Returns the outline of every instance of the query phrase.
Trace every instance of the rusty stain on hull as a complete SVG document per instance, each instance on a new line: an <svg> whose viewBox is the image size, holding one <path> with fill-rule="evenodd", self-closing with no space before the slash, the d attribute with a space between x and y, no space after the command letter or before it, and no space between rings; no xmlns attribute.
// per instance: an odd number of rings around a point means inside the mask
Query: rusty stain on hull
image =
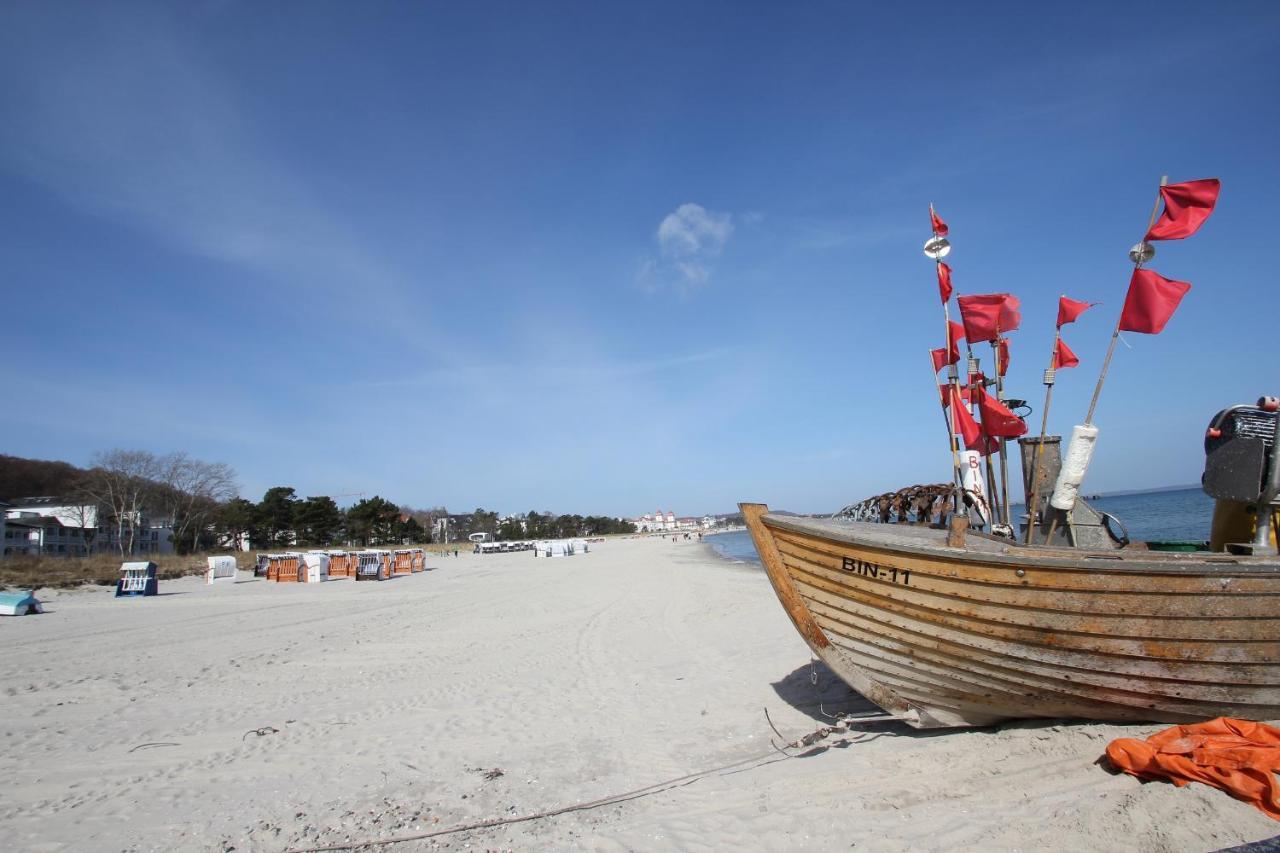
<svg viewBox="0 0 1280 853"><path fill-rule="evenodd" d="M1010 718L1055 717L1185 723L1221 715L1267 720L1280 718L1280 562L1267 559L1139 552L1101 554L1019 546L970 535L964 548L947 548L945 531L924 527L860 523L771 515L763 504L741 504L743 514L777 595L808 646L853 688L892 713L907 715L918 728L984 725Z"/></svg>

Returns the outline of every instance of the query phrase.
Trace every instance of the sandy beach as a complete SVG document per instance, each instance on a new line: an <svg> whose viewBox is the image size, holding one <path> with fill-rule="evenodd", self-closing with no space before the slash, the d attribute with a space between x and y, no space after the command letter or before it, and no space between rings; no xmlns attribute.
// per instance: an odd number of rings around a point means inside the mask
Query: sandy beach
<svg viewBox="0 0 1280 853"><path fill-rule="evenodd" d="M650 850L922 849L1211 850L1277 835L1280 827L1254 809L1204 785L1181 789L1108 773L1095 762L1114 736L1144 737L1164 727L1037 722L986 730L919 733L892 723L856 737L838 734L807 754L788 758L773 750L766 713L789 740L812 732L834 712L872 709L822 668L812 685L809 655L759 570L725 561L697 542L629 538L601 543L586 555L545 560L525 553L430 559L428 572L380 583L270 584L241 571L238 583L208 586L196 578L162 582L159 598L114 600L108 588L42 592L46 615L2 620L5 753L0 758L0 827L7 850L159 850L280 851L407 835L550 811L679 780L600 807L388 846L380 849Z"/></svg>

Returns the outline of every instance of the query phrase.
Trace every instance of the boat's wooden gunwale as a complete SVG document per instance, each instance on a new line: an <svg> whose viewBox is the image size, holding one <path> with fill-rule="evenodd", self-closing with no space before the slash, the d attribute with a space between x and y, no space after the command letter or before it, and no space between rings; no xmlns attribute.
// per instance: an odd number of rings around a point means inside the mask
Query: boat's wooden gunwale
<svg viewBox="0 0 1280 853"><path fill-rule="evenodd" d="M969 563L973 561L1015 567L1033 566L1086 573L1100 571L1118 574L1161 574L1173 576L1202 573L1220 573L1229 565L1231 573L1245 575L1280 575L1280 561L1266 558L1240 557L1227 560L1206 558L1200 554L1166 553L1155 559L1149 551L1131 555L1126 552L1083 554L1068 553L1058 557L1045 549L1027 549L1026 554L1019 551L1023 547L1013 542L1003 546L985 539L981 549L951 548L934 543L941 531L909 525L879 525L867 523L816 524L811 520L765 513L760 520L767 527L784 530L895 554L926 554L941 560ZM879 526L900 536L906 531L930 532L934 536L918 536L918 541L902 542L875 533Z"/></svg>
<svg viewBox="0 0 1280 853"><path fill-rule="evenodd" d="M1136 571L1111 565L1087 566L1052 566L1022 561L996 563L990 554L972 555L954 551L937 556L922 556L906 550L893 550L878 545L830 540L813 532L768 529L776 543L796 543L836 558L851 556L912 571L914 577L926 576L993 588L1020 588L1067 592L1105 592L1147 595L1155 587L1164 595L1204 596L1208 594L1270 597L1280 599L1280 590L1271 574L1245 573L1212 568L1174 572Z"/></svg>
<svg viewBox="0 0 1280 853"><path fill-rule="evenodd" d="M1249 595L1211 591L1173 595L1154 593L1062 590L1035 586L1008 585L996 591L986 588L974 589L970 582L918 572L912 575L916 582L907 589L887 580L859 576L841 566L838 555L814 559L811 552L781 538L777 543L780 552L802 570L816 572L852 591L865 589L871 594L881 594L890 599L916 595L938 600L937 610L968 614L974 612L965 608L991 609L1006 613L1007 618L989 617L990 621L1026 624L1019 614L1037 614L1045 626L1078 633L1083 619L1099 618L1114 626L1133 620L1157 620L1192 626L1200 623L1226 626L1228 633L1247 641L1259 639L1256 632L1261 623L1275 623L1270 635L1280 639L1280 602ZM1144 637L1158 636L1147 632Z"/></svg>

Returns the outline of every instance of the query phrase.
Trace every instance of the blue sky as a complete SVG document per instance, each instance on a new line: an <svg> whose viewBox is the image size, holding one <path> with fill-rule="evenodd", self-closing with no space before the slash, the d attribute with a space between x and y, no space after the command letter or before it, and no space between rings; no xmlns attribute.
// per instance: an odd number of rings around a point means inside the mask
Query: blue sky
<svg viewBox="0 0 1280 853"><path fill-rule="evenodd" d="M931 263L921 255L930 201L951 224L958 292L1013 291L1023 299L1024 327L1014 334L1009 394L1040 403L1057 295L1104 302L1065 333L1083 366L1060 374L1050 431L1065 432L1081 420L1131 271L1124 252L1143 232L1159 177L1223 179L1216 214L1194 239L1161 245L1153 269L1195 286L1162 336L1125 335L1096 419L1102 434L1086 491L1196 482L1204 424L1218 408L1277 391L1272 244L1279 177L1280 3L1007 4L979 14L959 4L537 3L399 4L210 2L182 4L8 4L0 14L0 263L10 381L0 419L0 452L86 464L97 449L178 450L236 467L246 497L283 483L304 494L375 493L414 505L617 514L722 512L744 498L814 512L906 484L948 480L950 461L926 363L943 330Z"/></svg>

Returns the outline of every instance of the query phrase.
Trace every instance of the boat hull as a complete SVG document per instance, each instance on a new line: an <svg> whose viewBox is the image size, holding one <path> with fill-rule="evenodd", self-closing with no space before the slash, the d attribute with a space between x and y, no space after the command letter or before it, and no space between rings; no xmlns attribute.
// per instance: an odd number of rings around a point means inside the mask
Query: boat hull
<svg viewBox="0 0 1280 853"><path fill-rule="evenodd" d="M1280 563L1221 555L1087 554L1004 545L970 536L969 548L946 548L944 532L924 527L849 523L771 515L763 504L741 504L741 508L776 594L813 652L856 691L917 728L987 725L1014 718L1071 718L1125 721L1191 722L1224 715L1265 721L1280 718Z"/></svg>

